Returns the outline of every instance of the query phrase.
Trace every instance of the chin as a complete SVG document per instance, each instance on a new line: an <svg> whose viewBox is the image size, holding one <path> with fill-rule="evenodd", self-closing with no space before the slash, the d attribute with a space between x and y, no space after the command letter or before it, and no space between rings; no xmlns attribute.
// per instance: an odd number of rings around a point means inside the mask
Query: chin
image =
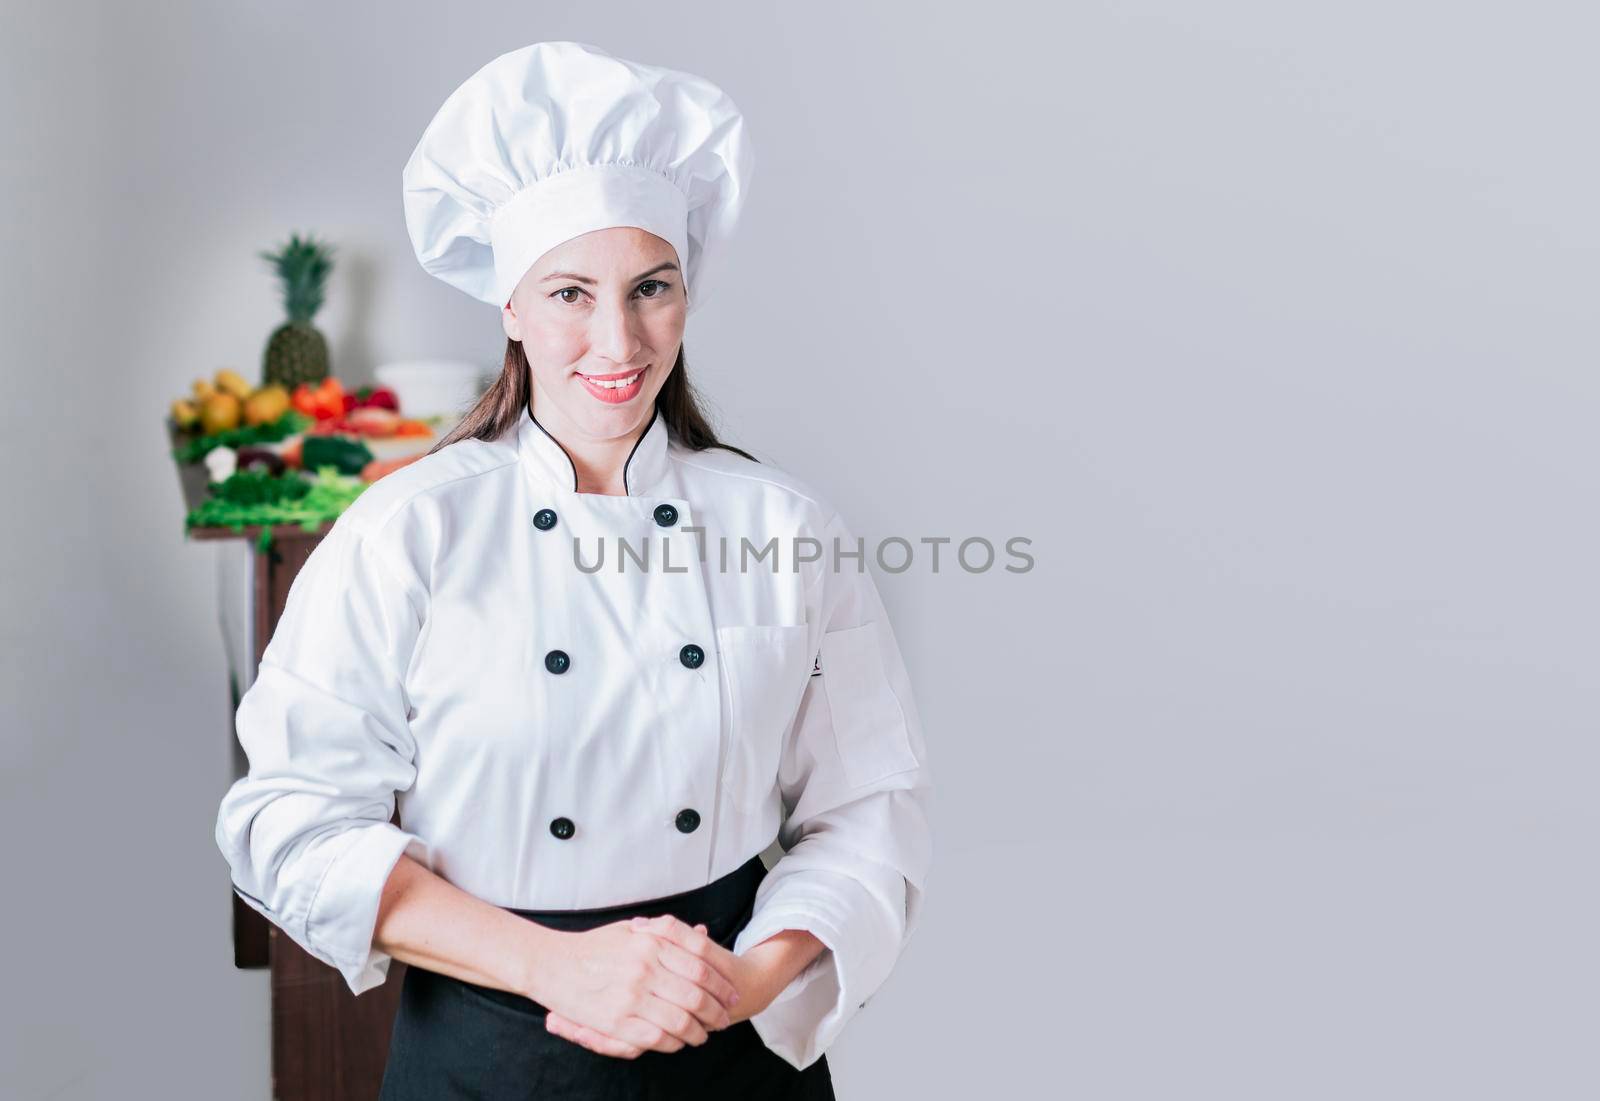
<svg viewBox="0 0 1600 1101"><path fill-rule="evenodd" d="M575 414L572 419L592 435L598 437L616 436L647 425L651 419L658 391L642 392L633 399L614 405L606 405L585 392L577 393L578 409L570 411Z"/></svg>

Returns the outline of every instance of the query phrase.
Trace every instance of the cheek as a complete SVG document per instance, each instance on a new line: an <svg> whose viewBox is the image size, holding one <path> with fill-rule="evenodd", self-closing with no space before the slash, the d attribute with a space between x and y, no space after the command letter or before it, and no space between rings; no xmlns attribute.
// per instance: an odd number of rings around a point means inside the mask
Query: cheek
<svg viewBox="0 0 1600 1101"><path fill-rule="evenodd" d="M575 323L568 324L536 314L530 323L524 326L524 349L530 353L530 360L537 366L547 364L553 367L566 367L581 360L587 351L587 334L583 327Z"/></svg>
<svg viewBox="0 0 1600 1101"><path fill-rule="evenodd" d="M665 351L675 347L682 339L685 327L685 311L681 305L673 308L662 309L647 316L643 328L645 340L658 351Z"/></svg>

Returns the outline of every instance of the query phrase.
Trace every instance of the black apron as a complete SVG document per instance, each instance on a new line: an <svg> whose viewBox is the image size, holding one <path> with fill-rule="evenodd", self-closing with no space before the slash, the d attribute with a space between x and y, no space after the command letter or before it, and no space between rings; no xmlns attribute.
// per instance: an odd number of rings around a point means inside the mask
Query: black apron
<svg viewBox="0 0 1600 1101"><path fill-rule="evenodd" d="M825 1054L801 1071L767 1048L748 1019L721 1030L709 1030L706 1043L669 1052L646 1050L632 1060L601 1054L545 1030L546 1007L523 996L460 980L411 965L405 974L379 1101L438 1101L469 1097L487 1101L579 1099L590 1101L685 1098L778 1101L833 1101L834 1096ZM671 914L690 925L706 923L708 935L728 950L750 919L756 890L766 872L758 854L733 872L703 887L669 896L608 908L560 911L510 910L548 927L579 932L637 915Z"/></svg>

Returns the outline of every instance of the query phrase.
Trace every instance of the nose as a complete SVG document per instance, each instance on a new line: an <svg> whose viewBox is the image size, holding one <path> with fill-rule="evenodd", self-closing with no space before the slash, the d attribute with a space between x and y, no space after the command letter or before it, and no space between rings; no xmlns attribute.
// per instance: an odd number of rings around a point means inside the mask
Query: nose
<svg viewBox="0 0 1600 1101"><path fill-rule="evenodd" d="M633 310L625 303L606 299L591 314L590 344L592 352L619 364L626 364L632 361L643 345L635 329L637 320Z"/></svg>

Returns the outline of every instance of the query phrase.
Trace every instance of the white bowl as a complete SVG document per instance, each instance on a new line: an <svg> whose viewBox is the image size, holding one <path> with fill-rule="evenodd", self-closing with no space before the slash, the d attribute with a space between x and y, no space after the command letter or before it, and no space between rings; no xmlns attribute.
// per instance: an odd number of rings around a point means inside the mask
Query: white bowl
<svg viewBox="0 0 1600 1101"><path fill-rule="evenodd" d="M479 365L469 362L441 360L418 360L390 363L377 367L374 372L377 382L395 392L402 416L415 419L436 416L459 417L469 409L484 392L489 372Z"/></svg>

